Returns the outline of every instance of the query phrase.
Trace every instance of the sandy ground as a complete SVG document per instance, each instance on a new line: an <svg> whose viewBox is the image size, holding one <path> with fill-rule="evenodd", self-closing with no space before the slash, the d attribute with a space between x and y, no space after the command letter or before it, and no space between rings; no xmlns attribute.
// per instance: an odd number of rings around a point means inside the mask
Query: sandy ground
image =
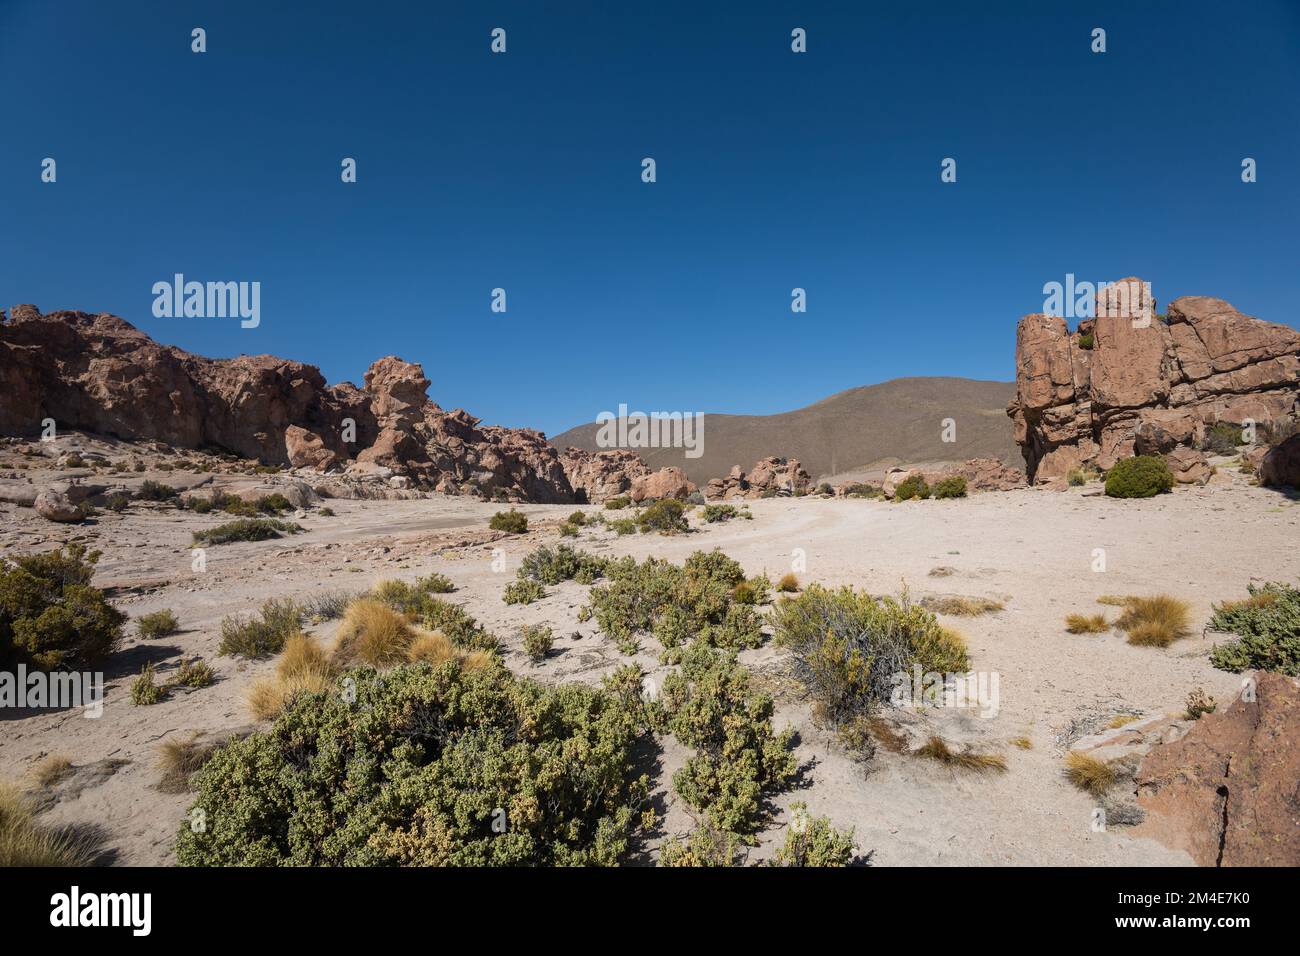
<svg viewBox="0 0 1300 956"><path fill-rule="evenodd" d="M893 503L866 500L776 499L750 502L754 517L667 538L585 530L575 544L597 553L683 559L694 549L720 547L754 573L783 574L801 550L807 562L800 581L855 585L875 593L947 593L998 598L1006 609L979 617L944 619L967 636L974 669L1000 676L1000 709L994 718L947 710L920 717L944 737L1005 755L1007 774L976 776L882 749L868 766L855 762L809 720L808 709L784 674L783 656L769 645L742 656L779 693L777 724L798 729L805 785L778 797L774 823L750 857L763 859L784 839L785 809L795 799L855 832L859 849L874 865L1191 865L1190 857L1116 828L1098 834L1090 828L1093 801L1061 778L1064 744L1118 714L1177 712L1194 686L1226 700L1240 680L1207 663L1215 637L1199 633L1215 601L1244 595L1248 581L1300 579L1300 508L1284 495L1251 486L1224 470L1214 484L1144 501L1118 502L1098 495L1098 488L975 495L966 500ZM445 572L457 585L456 599L506 643L509 666L540 681L597 680L627 658L577 614L588 588L568 581L531 606L507 606L500 598L523 556L539 544L557 542L556 526L574 507L522 505L535 530L509 538L487 531L487 518L500 507L461 499L328 502L337 515L300 517L307 533L276 541L209 548L206 572L191 571L190 532L217 523L208 517L141 503L81 527L50 525L28 509L0 503L0 555L44 548L63 540L88 539L105 552L96 578L132 616L171 607L182 621L183 632L151 643L131 636L108 668L104 716L87 720L80 711L0 713L0 779L22 779L44 755L65 754L78 769L69 780L44 794L49 822L97 825L116 864L166 864L190 798L157 791L159 741L197 729L211 734L252 724L242 696L252 680L275 665L216 657L221 618L255 608L266 597L365 588L385 578ZM1129 646L1120 634L1070 636L1061 623L1066 613L1099 611L1098 595L1168 592L1192 602L1198 635L1164 650ZM146 661L156 661L163 678L186 656L208 658L220 676L216 683L148 707L133 707L126 695L132 677ZM671 792L670 775L688 755L669 738L660 757L658 785L668 835L687 832L692 818ZM519 625L549 623L558 637L555 654L536 666L519 651ZM664 673L649 637L638 659L654 676ZM1105 549L1106 571L1092 570L1097 548ZM1009 744L1022 734L1033 742L1027 751Z"/></svg>

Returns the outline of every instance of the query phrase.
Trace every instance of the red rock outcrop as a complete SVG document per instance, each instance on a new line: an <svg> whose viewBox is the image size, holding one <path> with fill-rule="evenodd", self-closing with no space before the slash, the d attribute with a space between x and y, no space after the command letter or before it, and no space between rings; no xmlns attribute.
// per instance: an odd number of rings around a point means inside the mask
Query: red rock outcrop
<svg viewBox="0 0 1300 956"><path fill-rule="evenodd" d="M46 417L63 429L79 429L133 441L158 440L180 448L215 447L266 463L325 469L350 463L383 474L393 473L444 492L564 503L576 500L557 452L538 431L485 427L461 409L446 413L426 396L429 383L420 366L391 356L376 361L367 372L363 389L346 382L330 388L314 366L265 355L213 360L159 344L117 316L76 312L41 313L33 306L16 306L6 321L0 312L0 433L37 436Z"/></svg>
<svg viewBox="0 0 1300 956"><path fill-rule="evenodd" d="M943 469L937 472L923 472L927 484L933 485L944 478L953 477L961 477L966 480L968 492L1007 491L1027 486L1025 475L1017 469L1005 465L999 458L975 458Z"/></svg>
<svg viewBox="0 0 1300 956"><path fill-rule="evenodd" d="M760 498L767 492L785 495L808 491L812 484L811 479L798 460L792 458L768 457L757 461L747 475L738 465L732 467L727 477L711 479L706 487L705 498L722 499L737 497Z"/></svg>
<svg viewBox="0 0 1300 956"><path fill-rule="evenodd" d="M633 480L628 496L637 503L665 498L673 498L684 499L697 490L696 485L689 480L681 468L674 466L667 466L654 472L640 476Z"/></svg>
<svg viewBox="0 0 1300 956"><path fill-rule="evenodd" d="M1182 739L1152 748L1143 759L1136 776L1138 802L1147 812L1147 819L1135 832L1187 851L1200 866L1300 866L1300 746L1300 688L1294 680L1275 673L1257 672L1252 701L1237 699L1228 708L1202 716Z"/></svg>
<svg viewBox="0 0 1300 956"><path fill-rule="evenodd" d="M1260 481L1264 486L1288 486L1300 488L1300 433L1283 441L1263 454L1258 466Z"/></svg>
<svg viewBox="0 0 1300 956"><path fill-rule="evenodd" d="M591 452L570 446L561 453L561 462L570 485L579 499L592 503L601 503L611 498L626 494L631 488L634 480L651 473L651 469L637 453L624 449L613 449Z"/></svg>
<svg viewBox="0 0 1300 956"><path fill-rule="evenodd" d="M1063 318L1040 314L1026 315L1018 325L1016 350L1017 394L1008 408L1031 482L1042 483L1065 475L1072 468L1087 464L1104 470L1135 452L1169 454L1180 446L1192 448L1203 438L1207 427L1221 421L1240 425L1250 420L1260 427L1294 418L1300 410L1300 332L1244 315L1222 300L1199 295L1175 298L1163 320L1157 316L1140 280L1130 277L1097 292L1098 316L1070 333ZM1187 480L1199 480L1199 465L1185 456L1176 462ZM1129 304L1117 307L1115 288L1139 289Z"/></svg>

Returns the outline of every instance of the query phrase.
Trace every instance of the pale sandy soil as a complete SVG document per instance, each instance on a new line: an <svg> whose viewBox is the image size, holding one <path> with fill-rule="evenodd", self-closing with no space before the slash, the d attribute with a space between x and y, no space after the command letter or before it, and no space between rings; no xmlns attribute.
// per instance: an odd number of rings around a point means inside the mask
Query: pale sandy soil
<svg viewBox="0 0 1300 956"><path fill-rule="evenodd" d="M774 579L789 569L795 548L807 553L802 581L855 585L876 593L952 593L1004 599L1005 610L977 618L944 619L967 635L974 669L1000 675L1000 712L989 720L947 710L918 718L948 739L1005 755L1008 773L978 777L883 749L865 770L809 721L808 709L783 675L783 655L769 645L742 655L779 693L778 725L798 728L807 786L778 796L774 822L750 858L763 859L784 839L785 809L794 799L856 831L857 846L876 864L1189 865L1190 857L1117 830L1091 832L1092 801L1061 778L1063 738L1098 727L1115 714L1177 712L1194 686L1226 700L1240 678L1211 668L1206 657L1216 638L1199 633L1214 601L1244 595L1247 581L1300 579L1300 509L1284 495L1250 486L1224 470L1214 484L1144 501L1120 502L1082 492L1024 491L903 504L866 500L776 499L750 502L754 517L671 538L584 531L575 544L604 555L655 555L681 561L694 549L720 547L754 573L764 570ZM79 529L46 523L30 510L0 503L0 555L30 550L75 537L92 539L105 552L95 584L119 589L117 601L132 617L168 606L179 615L184 632L152 643L130 638L111 664L104 717L88 720L76 711L0 715L0 779L20 779L46 754L65 754L80 770L46 796L48 821L100 825L119 865L165 863L190 798L157 791L156 748L161 740L193 730L219 732L250 725L243 691L274 664L215 657L222 616L254 609L265 597L367 587L379 580L441 571L457 584L456 599L504 641L512 669L544 681L597 680L627 658L576 614L588 589L569 581L532 606L505 606L500 595L529 549L558 540L555 526L573 506L521 506L536 528L525 536L503 538L486 531L487 518L500 507L458 498L404 501L329 501L337 516L298 518L308 532L289 539L211 547L205 573L190 570L189 534L218 520L158 506L133 505L125 518L108 514ZM1164 650L1128 646L1121 635L1067 635L1061 619L1072 611L1096 612L1098 595L1167 592L1191 601L1198 635ZM131 679L146 660L156 660L164 678L183 656L207 657L219 674L217 683L149 707L134 707L125 696ZM687 832L692 818L671 792L670 775L688 755L669 739L660 760L659 794L667 810L666 834ZM557 653L535 666L519 651L518 626L535 621L555 628ZM664 673L649 637L638 659L653 676ZM1096 547L1106 549L1107 571L1091 571ZM494 572L492 548L502 548L506 568ZM1029 751L1008 743L1023 734L1034 742ZM942 578L928 573L941 565L953 571Z"/></svg>

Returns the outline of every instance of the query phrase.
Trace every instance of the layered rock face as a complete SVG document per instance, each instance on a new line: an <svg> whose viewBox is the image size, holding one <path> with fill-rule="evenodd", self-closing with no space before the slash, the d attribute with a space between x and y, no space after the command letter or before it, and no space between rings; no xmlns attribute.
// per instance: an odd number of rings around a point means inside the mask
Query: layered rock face
<svg viewBox="0 0 1300 956"><path fill-rule="evenodd" d="M447 413L427 397L428 380L420 366L389 355L371 365L361 389L347 382L330 388L316 367L267 355L214 361L157 343L117 316L76 312L41 313L33 305L16 306L6 322L0 312L0 433L34 436L41 431L43 418L53 418L60 429L78 429L130 440L157 440L182 448L215 447L267 463L323 470L340 466L402 476L445 493L511 497L540 502L570 503L576 498L558 453L539 432L486 426L459 408Z"/></svg>
<svg viewBox="0 0 1300 956"><path fill-rule="evenodd" d="M1017 394L1008 407L1031 481L1040 483L1064 476L1071 468L1084 465L1107 469L1120 459L1136 453L1167 455L1184 448L1171 464L1182 480L1198 480L1202 463L1191 452L1215 422L1269 424L1293 418L1300 410L1300 332L1244 315L1223 300L1204 296L1183 296L1170 303L1165 321L1155 316L1140 279L1127 278L1097 293L1097 318L1085 321L1071 334L1063 318L1041 314L1026 315L1017 327ZM1134 296L1115 296L1116 287L1139 290Z"/></svg>
<svg viewBox="0 0 1300 956"><path fill-rule="evenodd" d="M706 498L721 499L738 497L749 498L761 498L766 491L781 494L792 494L796 492L806 492L811 486L811 478L796 458L767 457L757 461L748 473L742 472L738 465L734 466L726 477L709 480L705 493Z"/></svg>
<svg viewBox="0 0 1300 956"><path fill-rule="evenodd" d="M1204 715L1182 739L1153 748L1144 758L1136 776L1138 800L1149 816L1138 832L1187 851L1202 866L1300 866L1300 749L1294 745L1300 730L1300 689L1294 680L1275 673L1256 672L1253 700L1237 700L1224 710Z"/></svg>

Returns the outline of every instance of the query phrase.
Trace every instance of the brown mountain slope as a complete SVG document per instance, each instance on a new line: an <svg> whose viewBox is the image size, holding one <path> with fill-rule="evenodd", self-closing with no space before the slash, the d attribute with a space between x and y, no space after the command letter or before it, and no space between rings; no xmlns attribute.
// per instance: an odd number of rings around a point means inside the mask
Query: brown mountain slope
<svg viewBox="0 0 1300 956"><path fill-rule="evenodd" d="M771 455L797 458L813 477L840 473L890 456L907 462L959 460L984 456L998 457L1018 468L1022 461L1006 416L1006 406L1015 393L1014 383L943 377L912 377L849 389L798 410L767 416L705 414L702 456L689 460L682 449L648 448L636 449L652 468L678 464L696 484L724 475L735 464L747 470L759 459ZM554 446L596 450L597 423L575 427L552 439ZM942 422L949 417L956 421L956 442L941 442Z"/></svg>

